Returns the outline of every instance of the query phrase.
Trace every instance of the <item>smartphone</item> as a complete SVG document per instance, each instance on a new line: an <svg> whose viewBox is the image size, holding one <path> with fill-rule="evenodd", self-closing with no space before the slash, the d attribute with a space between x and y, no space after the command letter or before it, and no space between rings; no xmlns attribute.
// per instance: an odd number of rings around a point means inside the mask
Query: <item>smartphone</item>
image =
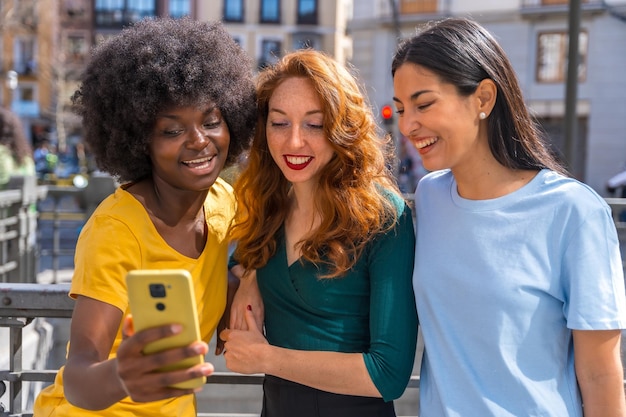
<svg viewBox="0 0 626 417"><path fill-rule="evenodd" d="M195 341L201 340L195 299L191 274L185 269L173 269L151 270L130 270L126 277L128 292L130 311L132 315L135 332L149 328L174 323L180 323L183 327L182 332L176 335L155 341L147 345L144 349L144 353L148 354L177 347L186 346ZM203 354L193 357L187 358L177 363L160 368L161 372L179 369L185 369L204 362ZM206 382L206 376L171 385L174 387L184 389L197 388Z"/></svg>

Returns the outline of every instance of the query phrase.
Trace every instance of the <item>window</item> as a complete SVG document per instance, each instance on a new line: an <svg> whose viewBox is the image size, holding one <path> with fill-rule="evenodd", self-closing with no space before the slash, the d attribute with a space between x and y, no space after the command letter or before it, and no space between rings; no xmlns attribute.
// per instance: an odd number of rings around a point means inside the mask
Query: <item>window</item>
<svg viewBox="0 0 626 417"><path fill-rule="evenodd" d="M26 83L20 82L20 83L13 93L11 108L13 111L22 116L38 116L39 112L39 108L37 94L37 86L33 83Z"/></svg>
<svg viewBox="0 0 626 417"><path fill-rule="evenodd" d="M318 19L317 15L318 11L318 0L298 0L297 19L297 24L311 24L315 25L318 23Z"/></svg>
<svg viewBox="0 0 626 417"><path fill-rule="evenodd" d="M63 5L64 16L74 21L86 21L88 17L87 10L86 0L64 0Z"/></svg>
<svg viewBox="0 0 626 417"><path fill-rule="evenodd" d="M224 0L224 21L231 22L244 22L244 17L243 0Z"/></svg>
<svg viewBox="0 0 626 417"><path fill-rule="evenodd" d="M538 35L537 64L536 78L538 82L549 83L564 82L566 79L567 68L568 40L568 34L565 32L545 32ZM588 34L582 30L579 35L579 56L578 81L583 82L586 78L586 66L588 43Z"/></svg>
<svg viewBox="0 0 626 417"><path fill-rule="evenodd" d="M13 69L20 74L32 74L36 69L36 60L35 58L36 54L35 50L36 46L35 37L16 37L14 41L14 65Z"/></svg>
<svg viewBox="0 0 626 417"><path fill-rule="evenodd" d="M122 11L124 7L124 0L96 0L95 9L96 25L101 26L122 26Z"/></svg>
<svg viewBox="0 0 626 417"><path fill-rule="evenodd" d="M261 10L260 23L280 23L280 9L279 0L261 0Z"/></svg>
<svg viewBox="0 0 626 417"><path fill-rule="evenodd" d="M88 50L86 35L82 33L69 33L66 38L65 59L65 63L70 65L75 64L81 65L85 63L85 60Z"/></svg>
<svg viewBox="0 0 626 417"><path fill-rule="evenodd" d="M281 56L281 42L278 40L270 40L266 39L262 41L261 48L261 56L259 60L259 69L260 69L273 64L277 62L278 58Z"/></svg>
<svg viewBox="0 0 626 417"><path fill-rule="evenodd" d="M138 21L146 17L155 16L156 14L155 0L96 0L95 6L96 26L115 27L121 27Z"/></svg>
<svg viewBox="0 0 626 417"><path fill-rule="evenodd" d="M138 21L146 17L152 16L156 16L155 4L155 0L126 0L127 3L125 13L125 23L133 23Z"/></svg>
<svg viewBox="0 0 626 417"><path fill-rule="evenodd" d="M169 16L175 18L179 18L190 15L190 0L169 0Z"/></svg>

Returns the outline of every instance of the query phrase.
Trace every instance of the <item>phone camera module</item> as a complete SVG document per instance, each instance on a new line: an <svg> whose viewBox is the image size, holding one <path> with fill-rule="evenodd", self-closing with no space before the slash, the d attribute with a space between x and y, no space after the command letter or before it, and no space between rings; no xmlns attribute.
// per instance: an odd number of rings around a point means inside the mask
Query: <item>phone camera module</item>
<svg viewBox="0 0 626 417"><path fill-rule="evenodd" d="M149 285L150 295L154 298L164 298L166 295L166 290L164 285L162 284L151 284Z"/></svg>

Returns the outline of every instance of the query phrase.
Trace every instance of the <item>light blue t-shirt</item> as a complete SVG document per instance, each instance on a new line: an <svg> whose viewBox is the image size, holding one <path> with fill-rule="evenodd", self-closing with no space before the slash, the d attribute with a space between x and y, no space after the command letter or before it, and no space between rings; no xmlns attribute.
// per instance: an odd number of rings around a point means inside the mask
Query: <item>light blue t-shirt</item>
<svg viewBox="0 0 626 417"><path fill-rule="evenodd" d="M421 180L416 193L417 239L414 279L416 302L425 342L425 354L422 362L420 392L420 415L427 417L507 416L582 417L581 400L574 369L572 329L589 330L621 329L626 327L626 305L623 273L617 234L609 207L602 198L586 185L548 170L541 171L524 187L503 197L489 200L468 200L458 196L456 183L450 170L432 172Z"/></svg>

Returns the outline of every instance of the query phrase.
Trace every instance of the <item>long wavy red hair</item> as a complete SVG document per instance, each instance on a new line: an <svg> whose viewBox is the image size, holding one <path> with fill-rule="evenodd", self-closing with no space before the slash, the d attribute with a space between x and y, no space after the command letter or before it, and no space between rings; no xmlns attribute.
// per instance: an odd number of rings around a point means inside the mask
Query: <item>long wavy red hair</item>
<svg viewBox="0 0 626 417"><path fill-rule="evenodd" d="M387 165L390 150L389 139L380 135L370 106L354 78L346 68L322 52L311 50L298 50L283 57L277 64L262 71L257 81L258 117L255 135L246 166L235 183L235 190L238 208L231 236L237 243L235 258L245 269L255 269L264 266L277 249L277 234L288 214L290 185L274 162L268 149L266 134L269 101L276 88L285 80L296 76L310 79L319 95L323 107L324 133L336 153L321 173L319 187L315 195L317 208L322 218L322 223L301 242L302 258L325 268L319 277L328 278L340 277L354 265L370 238L393 227L397 216L396 208L389 198L389 192L401 195Z"/></svg>

